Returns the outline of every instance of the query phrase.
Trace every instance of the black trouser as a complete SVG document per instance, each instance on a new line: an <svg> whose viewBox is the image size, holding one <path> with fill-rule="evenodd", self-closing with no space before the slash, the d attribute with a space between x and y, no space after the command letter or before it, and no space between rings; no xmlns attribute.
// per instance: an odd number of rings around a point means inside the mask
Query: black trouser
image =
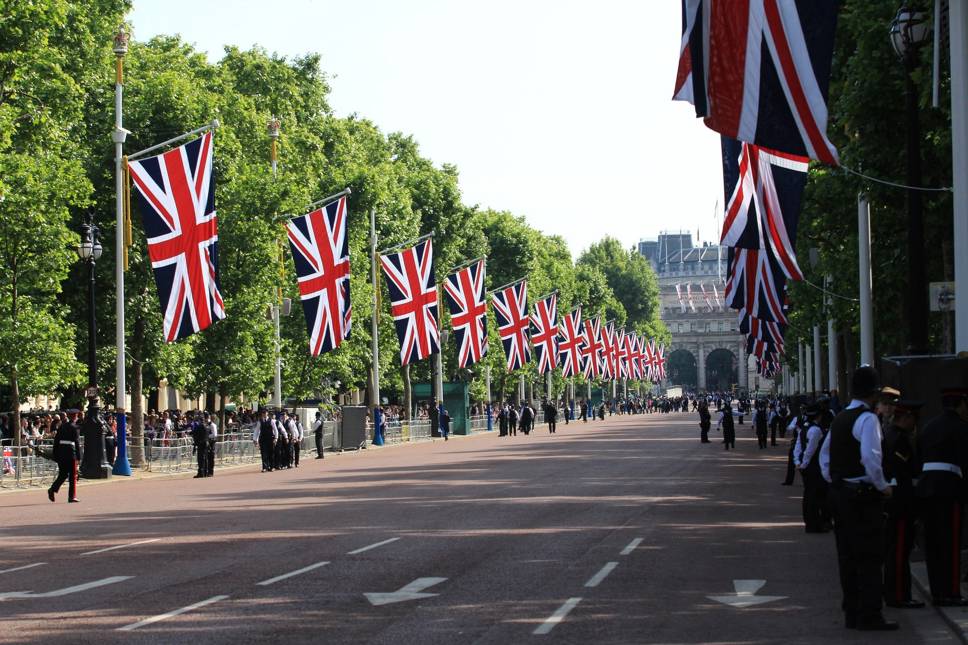
<svg viewBox="0 0 968 645"><path fill-rule="evenodd" d="M214 470L216 446L216 442L210 439L207 444L207 451L206 474L208 476L213 476Z"/></svg>
<svg viewBox="0 0 968 645"><path fill-rule="evenodd" d="M208 467L208 445L207 441L204 441L196 446L196 453L198 470L196 475L199 477L204 477L207 475Z"/></svg>
<svg viewBox="0 0 968 645"><path fill-rule="evenodd" d="M770 426L770 445L775 447L777 444L777 424L775 423Z"/></svg>
<svg viewBox="0 0 968 645"><path fill-rule="evenodd" d="M725 445L725 449L728 450L731 448L735 449L735 429L723 429L723 441Z"/></svg>
<svg viewBox="0 0 968 645"><path fill-rule="evenodd" d="M262 470L273 470L273 443L270 441L261 440L259 443L260 452L262 463Z"/></svg>
<svg viewBox="0 0 968 645"><path fill-rule="evenodd" d="M297 468L299 464L300 451L301 445L300 447L300 442L295 442L293 445L293 454L294 464Z"/></svg>
<svg viewBox="0 0 968 645"><path fill-rule="evenodd" d="M56 462L58 466L58 475L49 489L56 494L66 479L69 484L69 499L76 499L76 493L77 467L77 461L71 456L69 457L57 457Z"/></svg>
<svg viewBox="0 0 968 645"><path fill-rule="evenodd" d="M795 475L795 467L793 458L795 446L795 438L791 443L788 453L787 470L785 479L783 483L785 485L791 485L794 483Z"/></svg>
<svg viewBox="0 0 968 645"><path fill-rule="evenodd" d="M760 449L764 449L767 448L767 434L765 430L761 432L758 429L757 434L758 444Z"/></svg>
<svg viewBox="0 0 968 645"><path fill-rule="evenodd" d="M549 433L555 433L556 427L556 422L552 420L548 422L549 429Z"/></svg>
<svg viewBox="0 0 968 645"><path fill-rule="evenodd" d="M962 505L960 501L950 498L923 498L922 503L922 519L924 527L926 552L925 557L928 573L932 598L936 600L960 597L960 555L962 522L961 517Z"/></svg>
<svg viewBox="0 0 968 645"><path fill-rule="evenodd" d="M842 609L847 617L862 620L876 620L881 615L883 583L882 573L884 540L884 527L883 504L880 494L868 485L862 493L857 487L850 487L845 484L830 489L834 511L836 543L841 584L843 596Z"/></svg>
<svg viewBox="0 0 968 645"><path fill-rule="evenodd" d="M826 524L829 520L828 511L828 488L827 483L823 478L816 464L801 472L804 486L802 504L802 515L806 532L821 532L827 528Z"/></svg>
<svg viewBox="0 0 968 645"><path fill-rule="evenodd" d="M889 513L886 522L886 541L884 575L884 600L889 603L901 603L912 600L911 589L910 555L914 545L915 531L915 523L913 517L906 513Z"/></svg>
<svg viewBox="0 0 968 645"><path fill-rule="evenodd" d="M315 443L317 454L317 458L324 458L323 433L321 428L315 431L314 434Z"/></svg>
<svg viewBox="0 0 968 645"><path fill-rule="evenodd" d="M708 435L710 427L710 422L700 422L701 434L701 443L709 443Z"/></svg>

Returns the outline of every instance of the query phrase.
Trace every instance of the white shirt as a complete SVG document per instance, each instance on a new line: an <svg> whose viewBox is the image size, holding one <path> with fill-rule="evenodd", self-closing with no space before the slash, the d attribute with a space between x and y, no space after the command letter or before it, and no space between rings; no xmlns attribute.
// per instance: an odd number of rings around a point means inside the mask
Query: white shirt
<svg viewBox="0 0 968 645"><path fill-rule="evenodd" d="M845 481L860 483L869 483L882 492L889 487L884 478L882 467L882 435L879 421L877 417L863 401L854 399L844 410L849 410L861 407L865 408L865 412L856 420L852 429L852 436L860 442L861 463L865 471L865 475L858 477L845 479ZM830 445L832 432L828 434L820 450L820 463L822 474L828 482L832 481L830 473Z"/></svg>
<svg viewBox="0 0 968 645"><path fill-rule="evenodd" d="M323 423L321 418L315 420L312 426L313 431L315 432L321 428Z"/></svg>
<svg viewBox="0 0 968 645"><path fill-rule="evenodd" d="M799 425L794 424L793 431L794 444L793 459L795 467L799 468L802 460L803 447L800 438L800 433L803 431Z"/></svg>
<svg viewBox="0 0 968 645"><path fill-rule="evenodd" d="M725 410L721 410L718 419L717 426L717 430L719 430L722 426L726 413L727 415L727 410L723 409ZM732 416L732 412L730 410L730 416Z"/></svg>
<svg viewBox="0 0 968 645"><path fill-rule="evenodd" d="M806 433L807 444L800 458L801 467L805 469L808 467L818 448L820 443L820 439L823 434L821 428L815 425L811 425Z"/></svg>
<svg viewBox="0 0 968 645"><path fill-rule="evenodd" d="M213 441L217 440L218 432L217 426L214 421L210 421L208 425L208 439Z"/></svg>
<svg viewBox="0 0 968 645"><path fill-rule="evenodd" d="M253 441L258 442L261 434L262 420L256 422L253 434ZM277 433L274 422L269 418L270 426L272 429L272 435L273 439L277 438Z"/></svg>

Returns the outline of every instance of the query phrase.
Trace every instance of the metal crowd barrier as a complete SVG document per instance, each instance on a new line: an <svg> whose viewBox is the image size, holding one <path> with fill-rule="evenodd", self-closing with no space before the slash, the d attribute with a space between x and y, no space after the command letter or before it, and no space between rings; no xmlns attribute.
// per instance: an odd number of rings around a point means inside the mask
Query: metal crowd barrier
<svg viewBox="0 0 968 645"><path fill-rule="evenodd" d="M24 488L42 486L49 486L57 474L57 466L55 462L35 454L33 445L23 445L19 447L5 444L2 448L2 461L0 467L0 488ZM49 454L52 449L52 442L48 440L35 443L39 448Z"/></svg>
<svg viewBox="0 0 968 645"><path fill-rule="evenodd" d="M482 432L487 430L487 415L474 415L469 417L468 421L469 421L468 427L471 432Z"/></svg>

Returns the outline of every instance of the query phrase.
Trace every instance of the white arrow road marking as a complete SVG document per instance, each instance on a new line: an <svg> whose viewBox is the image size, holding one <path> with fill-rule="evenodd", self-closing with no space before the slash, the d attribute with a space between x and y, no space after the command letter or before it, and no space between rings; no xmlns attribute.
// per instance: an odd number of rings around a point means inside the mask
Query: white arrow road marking
<svg viewBox="0 0 968 645"><path fill-rule="evenodd" d="M436 596L439 595L434 593L422 593L423 590L443 582L448 578L436 577L424 577L415 580L395 592L383 593L366 593L364 594L371 604L375 606L380 606L404 601L415 600Z"/></svg>
<svg viewBox="0 0 968 645"><path fill-rule="evenodd" d="M95 588L112 584L130 579L133 576L115 576L44 593L33 593L29 591L21 592L12 592L0 594L0 600L28 598L46 598L59 597L88 590Z"/></svg>
<svg viewBox="0 0 968 645"><path fill-rule="evenodd" d="M733 582L735 593L727 595L711 595L706 597L717 602L738 608L744 608L784 599L788 597L784 596L757 596L756 592L760 590L766 584L766 580L734 580Z"/></svg>
<svg viewBox="0 0 968 645"><path fill-rule="evenodd" d="M141 627L165 620L214 603L228 598L228 595L219 595L167 613L148 618L136 623L131 624L118 628L117 631L132 631Z"/></svg>
<svg viewBox="0 0 968 645"><path fill-rule="evenodd" d="M618 566L618 562L611 561L607 563L590 579L585 583L584 587L596 587Z"/></svg>
<svg viewBox="0 0 968 645"><path fill-rule="evenodd" d="M267 586L286 579L305 573L329 564L329 561L322 561L294 571L271 578L255 584L259 586Z"/></svg>
<svg viewBox="0 0 968 645"><path fill-rule="evenodd" d="M160 537L155 539L150 539L138 541L131 543L123 544L86 552L81 554L83 556L97 554L133 546L155 542L160 541Z"/></svg>
<svg viewBox="0 0 968 645"><path fill-rule="evenodd" d="M558 624L581 602L582 598L578 597L571 597L547 619L533 631L533 634L538 635L548 634Z"/></svg>
<svg viewBox="0 0 968 645"><path fill-rule="evenodd" d="M0 571L0 574L4 574L28 569L44 565L44 561L39 563L35 563L21 566Z"/></svg>
<svg viewBox="0 0 968 645"><path fill-rule="evenodd" d="M348 555L354 555L362 553L396 541L401 538L397 537L396 538L392 538L373 544L348 552Z"/></svg>
<svg viewBox="0 0 968 645"><path fill-rule="evenodd" d="M632 540L620 553L620 555L625 556L630 554L643 542L643 538L639 537Z"/></svg>

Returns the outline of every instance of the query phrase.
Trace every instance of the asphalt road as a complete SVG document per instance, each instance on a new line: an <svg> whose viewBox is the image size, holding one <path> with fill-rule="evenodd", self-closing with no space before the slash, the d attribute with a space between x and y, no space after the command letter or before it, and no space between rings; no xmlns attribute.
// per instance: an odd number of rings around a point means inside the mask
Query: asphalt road
<svg viewBox="0 0 968 645"><path fill-rule="evenodd" d="M843 629L832 535L805 535L800 520L799 487L781 487L786 448L759 451L747 425L739 428L738 450L726 453L719 443L700 445L694 414L611 417L603 423L560 425L558 433L500 438L493 434L305 460L299 469L262 474L256 466L218 472L213 479L165 478L80 486L81 504L49 503L43 490L0 495L0 643L343 643L737 643L957 643L933 609L888 613L902 622L901 632L873 636ZM733 601L739 588L746 602L782 597L744 608L709 599L717 594Z"/></svg>

